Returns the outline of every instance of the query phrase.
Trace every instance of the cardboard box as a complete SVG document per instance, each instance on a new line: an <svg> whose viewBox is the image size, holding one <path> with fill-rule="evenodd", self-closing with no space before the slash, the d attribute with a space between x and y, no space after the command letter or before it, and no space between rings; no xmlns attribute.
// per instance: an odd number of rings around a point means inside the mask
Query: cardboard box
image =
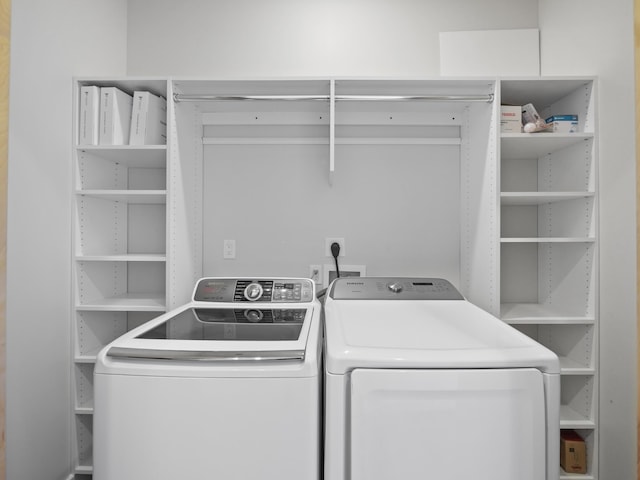
<svg viewBox="0 0 640 480"><path fill-rule="evenodd" d="M553 132L558 133L574 133L578 131L578 115L556 115L549 117L545 120L547 124L553 124Z"/></svg>
<svg viewBox="0 0 640 480"><path fill-rule="evenodd" d="M584 441L574 430L561 430L561 439L560 464L566 473L579 473L583 474L587 472L586 451L586 446Z"/></svg>
<svg viewBox="0 0 640 480"><path fill-rule="evenodd" d="M522 129L522 123L521 106L501 105L501 133L521 133Z"/></svg>

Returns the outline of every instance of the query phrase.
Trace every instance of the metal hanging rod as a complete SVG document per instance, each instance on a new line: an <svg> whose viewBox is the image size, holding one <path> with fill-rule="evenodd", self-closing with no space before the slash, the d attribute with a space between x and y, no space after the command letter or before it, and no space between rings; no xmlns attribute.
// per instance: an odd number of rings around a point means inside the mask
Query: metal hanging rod
<svg viewBox="0 0 640 480"><path fill-rule="evenodd" d="M488 94L486 95L337 95L335 100L348 101L442 101L447 102L451 101L456 102L484 102L489 103L493 102L494 96L493 94Z"/></svg>
<svg viewBox="0 0 640 480"><path fill-rule="evenodd" d="M196 94L180 94L176 93L173 97L175 102L219 101L271 101L275 100L279 101L322 100L326 101L331 98L327 95L322 96L316 95L241 95L230 95L232 96L224 95Z"/></svg>
<svg viewBox="0 0 640 480"><path fill-rule="evenodd" d="M335 95L335 101L422 101L463 102L479 102L492 103L494 99L494 94L488 94L484 95ZM327 95L237 95L230 96L226 95L194 94L181 94L177 93L173 95L175 102L223 101L299 101L303 100L310 101L328 101L331 97Z"/></svg>

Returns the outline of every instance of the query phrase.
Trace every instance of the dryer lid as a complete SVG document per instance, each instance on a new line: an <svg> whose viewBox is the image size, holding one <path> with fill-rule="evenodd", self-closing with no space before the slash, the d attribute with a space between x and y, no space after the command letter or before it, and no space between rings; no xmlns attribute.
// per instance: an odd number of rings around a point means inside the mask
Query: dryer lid
<svg viewBox="0 0 640 480"><path fill-rule="evenodd" d="M532 367L551 373L559 373L559 362L555 354L527 336L476 306L465 300L336 300L328 298L325 307L326 337L326 363L328 373L343 374L355 368L509 368Z"/></svg>

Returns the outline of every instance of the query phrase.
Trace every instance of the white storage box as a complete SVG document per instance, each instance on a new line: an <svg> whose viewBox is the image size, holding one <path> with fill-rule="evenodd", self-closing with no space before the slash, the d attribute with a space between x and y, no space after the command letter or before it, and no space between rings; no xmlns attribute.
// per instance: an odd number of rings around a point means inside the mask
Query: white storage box
<svg viewBox="0 0 640 480"><path fill-rule="evenodd" d="M501 105L501 133L521 133L522 129L522 123L521 106Z"/></svg>
<svg viewBox="0 0 640 480"><path fill-rule="evenodd" d="M546 118L546 124L552 124L553 126L552 131L556 133L573 133L578 132L578 115L556 115Z"/></svg>

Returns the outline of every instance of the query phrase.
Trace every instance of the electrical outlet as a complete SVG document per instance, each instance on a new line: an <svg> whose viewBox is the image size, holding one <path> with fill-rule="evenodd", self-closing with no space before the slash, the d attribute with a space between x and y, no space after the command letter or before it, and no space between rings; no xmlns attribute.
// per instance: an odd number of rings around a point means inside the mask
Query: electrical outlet
<svg viewBox="0 0 640 480"><path fill-rule="evenodd" d="M225 239L223 243L223 258L226 259L235 259L236 257L236 244L235 240L231 239Z"/></svg>
<svg viewBox="0 0 640 480"><path fill-rule="evenodd" d="M366 265L340 265L340 277L359 277L366 276ZM333 280L337 277L336 272L335 265L331 264L324 264L323 281L323 286L328 287Z"/></svg>
<svg viewBox="0 0 640 480"><path fill-rule="evenodd" d="M325 255L329 257L333 257L331 250L331 245L335 242L339 244L340 248L339 257L344 257L346 254L346 246L344 238L334 237L329 237L325 239Z"/></svg>
<svg viewBox="0 0 640 480"><path fill-rule="evenodd" d="M309 276L310 279L316 284L321 284L322 282L322 266L320 265L310 265Z"/></svg>

